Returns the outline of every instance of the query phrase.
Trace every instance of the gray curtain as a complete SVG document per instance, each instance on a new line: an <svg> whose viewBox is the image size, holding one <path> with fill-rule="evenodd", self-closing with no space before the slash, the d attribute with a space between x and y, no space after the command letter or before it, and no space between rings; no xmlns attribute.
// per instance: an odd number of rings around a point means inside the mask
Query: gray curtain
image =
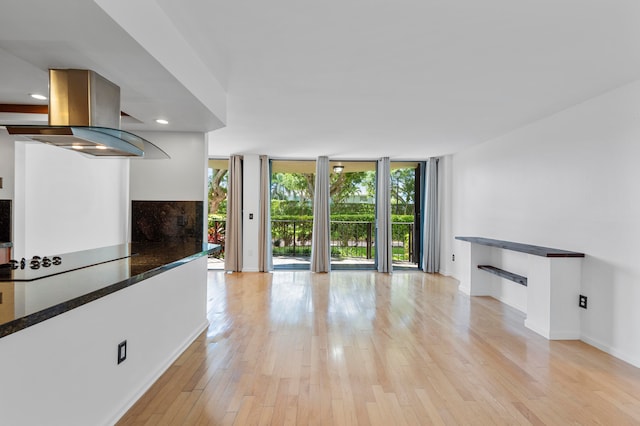
<svg viewBox="0 0 640 426"><path fill-rule="evenodd" d="M389 157L385 157L377 161L377 191L376 214L377 223L375 244L376 250L377 267L379 272L388 273L392 272L392 234L391 211L390 165L390 161Z"/></svg>
<svg viewBox="0 0 640 426"><path fill-rule="evenodd" d="M242 244L242 157L234 154L229 161L229 171L227 193L227 217L225 235L225 271L242 271L242 253L243 249Z"/></svg>
<svg viewBox="0 0 640 426"><path fill-rule="evenodd" d="M325 155L317 158L316 167L313 218L311 261L311 272L330 272L330 221L329 192L330 188L329 173L329 159Z"/></svg>
<svg viewBox="0 0 640 426"><path fill-rule="evenodd" d="M438 158L430 158L427 163L425 189L424 193L425 207L424 217L423 256L423 271L431 273L439 272L440 266L440 231L438 185Z"/></svg>
<svg viewBox="0 0 640 426"><path fill-rule="evenodd" d="M270 162L268 156L260 155L260 212L259 235L259 272L267 272L273 269L272 256L271 231L270 202Z"/></svg>

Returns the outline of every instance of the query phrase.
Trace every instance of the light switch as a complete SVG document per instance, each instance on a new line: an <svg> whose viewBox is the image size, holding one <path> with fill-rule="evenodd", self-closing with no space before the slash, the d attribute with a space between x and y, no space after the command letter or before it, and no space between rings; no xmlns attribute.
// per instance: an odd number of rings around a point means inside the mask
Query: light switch
<svg viewBox="0 0 640 426"><path fill-rule="evenodd" d="M253 213L250 213L249 215L249 219L252 220L253 218Z"/></svg>
<svg viewBox="0 0 640 426"><path fill-rule="evenodd" d="M118 345L118 354L117 363L120 364L124 361L126 360L127 354L127 341L125 340Z"/></svg>

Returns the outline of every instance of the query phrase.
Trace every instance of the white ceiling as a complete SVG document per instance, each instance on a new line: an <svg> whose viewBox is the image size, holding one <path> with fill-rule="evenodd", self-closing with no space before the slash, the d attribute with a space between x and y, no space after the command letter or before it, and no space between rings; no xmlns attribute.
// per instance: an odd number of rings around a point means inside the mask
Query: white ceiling
<svg viewBox="0 0 640 426"><path fill-rule="evenodd" d="M0 5L0 103L31 103L25 93L46 90L46 68L55 67L93 69L122 87L122 109L143 123L122 125L133 130L159 130L153 119L162 115L170 121L169 130L204 131L226 126L211 133L212 156L225 156L235 153L267 154L281 158L312 158L322 155L343 159L390 157L397 159L422 158L450 153L501 135L640 78L640 2L632 0L332 0L313 2L301 0L136 0L4 0Z"/></svg>

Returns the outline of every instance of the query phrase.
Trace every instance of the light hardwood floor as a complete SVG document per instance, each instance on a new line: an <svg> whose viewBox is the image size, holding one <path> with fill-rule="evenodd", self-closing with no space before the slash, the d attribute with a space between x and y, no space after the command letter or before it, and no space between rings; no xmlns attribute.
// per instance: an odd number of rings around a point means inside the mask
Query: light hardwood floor
<svg viewBox="0 0 640 426"><path fill-rule="evenodd" d="M221 425L292 424L353 425L530 424L539 425L592 424L611 425L640 424L640 370L579 341L548 341L523 326L524 315L489 297L469 297L457 291L457 281L446 277L415 272L395 272L391 275L357 271L317 274L301 271L280 271L268 274L250 273L227 274L209 271L209 327L118 423L123 425L200 424Z"/></svg>

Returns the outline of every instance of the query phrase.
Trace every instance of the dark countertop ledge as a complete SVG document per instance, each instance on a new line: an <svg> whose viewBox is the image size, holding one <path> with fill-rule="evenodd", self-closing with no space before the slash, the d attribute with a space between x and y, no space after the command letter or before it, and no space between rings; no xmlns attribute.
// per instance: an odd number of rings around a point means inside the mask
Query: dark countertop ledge
<svg viewBox="0 0 640 426"><path fill-rule="evenodd" d="M586 257L584 253L575 252L564 250L520 243L479 237L457 236L454 239L465 241L472 243L505 249L534 255L544 257L573 257L579 258Z"/></svg>
<svg viewBox="0 0 640 426"><path fill-rule="evenodd" d="M133 243L122 245L136 255L126 259L117 259L112 262L114 268L122 268L121 262L130 262L127 278L107 284L95 290L80 294L65 301L53 304L45 308L4 323L0 324L0 338L17 332L56 316L133 285L159 274L187 263L196 259L218 251L220 246L212 244L205 244L201 247L195 247L191 244L178 245ZM53 277L47 277L29 282L14 282L14 285L47 285L47 281L53 278L59 279L67 274L60 274ZM90 265L80 270L90 272L95 265ZM105 250L113 250L115 246L105 247ZM69 271L70 277L79 270ZM109 265L109 262L102 262L101 266Z"/></svg>
<svg viewBox="0 0 640 426"><path fill-rule="evenodd" d="M10 248L14 245L10 242L0 242L0 248Z"/></svg>

